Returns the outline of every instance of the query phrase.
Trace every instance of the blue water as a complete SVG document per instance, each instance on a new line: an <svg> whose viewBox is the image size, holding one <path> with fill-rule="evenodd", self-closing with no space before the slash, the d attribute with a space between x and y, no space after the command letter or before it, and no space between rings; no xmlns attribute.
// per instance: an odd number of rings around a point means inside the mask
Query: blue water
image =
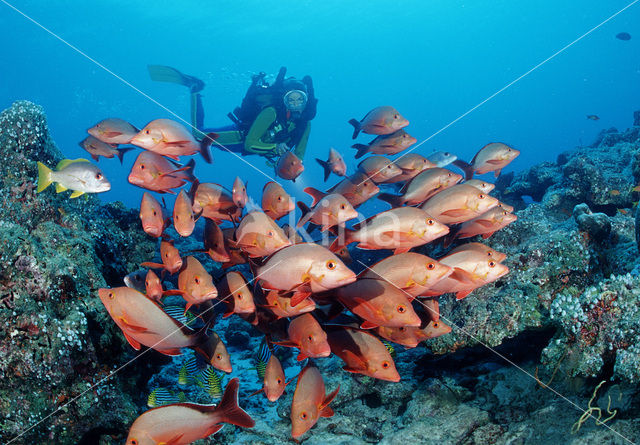
<svg viewBox="0 0 640 445"><path fill-rule="evenodd" d="M406 131L422 141L626 5L628 1L427 1L349 1L206 2L188 1L71 1L15 0L16 7L177 114L188 120L188 94L184 87L149 80L146 64L167 64L205 80L206 126L228 125L227 113L239 104L254 72L276 73L280 66L287 66L289 76L312 75L319 103L307 152L302 180L288 186L292 192L304 185L321 185L321 170L312 158L325 158L331 145L343 152L353 172L350 117L360 118L375 105L393 105L412 122ZM600 130L611 127L626 128L632 124L632 112L640 107L640 4L633 6L419 148L421 154L447 149L468 160L488 141L505 141L523 152L506 170L521 170L542 160L554 160L559 152L591 142ZM0 2L0 30L3 68L0 72L0 107L5 108L14 100L27 99L44 106L53 138L67 158L88 156L77 144L86 135L85 130L105 117L121 117L140 127L153 119L172 115ZM215 149L213 167L198 161L196 172L201 181L217 182L230 186L237 173L249 181L249 192L257 198L266 178L235 157ZM128 153L122 168L117 160L102 159L99 164L113 183L113 189L101 196L105 201L120 200L136 208L143 193L125 180L135 157ZM274 173L256 156L244 158L269 175ZM615 35L623 30L633 35L630 41L617 40ZM586 120L587 113L599 115L600 121Z"/></svg>

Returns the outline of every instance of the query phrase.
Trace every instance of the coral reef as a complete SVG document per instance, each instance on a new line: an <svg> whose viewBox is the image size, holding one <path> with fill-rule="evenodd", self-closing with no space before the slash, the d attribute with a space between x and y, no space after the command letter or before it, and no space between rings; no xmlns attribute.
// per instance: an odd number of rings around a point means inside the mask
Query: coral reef
<svg viewBox="0 0 640 445"><path fill-rule="evenodd" d="M0 145L2 149L0 167L0 373L0 441L6 442L87 389L109 373L126 356L132 355L103 310L95 290L107 284L120 284L122 276L132 270L140 261L153 255L156 244L140 231L137 214L117 203L102 206L97 198L88 196L73 201L51 190L35 194L36 159L51 165L64 157L51 140L42 108L26 101L15 103L0 114ZM135 415L137 392L133 388L145 368L143 364L97 387L20 438L19 443L75 443L93 429L128 424Z"/></svg>

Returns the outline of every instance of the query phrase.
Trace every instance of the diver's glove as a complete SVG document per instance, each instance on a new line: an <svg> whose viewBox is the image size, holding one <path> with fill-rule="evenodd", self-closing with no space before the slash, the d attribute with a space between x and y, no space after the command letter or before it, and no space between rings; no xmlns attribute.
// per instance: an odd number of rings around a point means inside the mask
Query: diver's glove
<svg viewBox="0 0 640 445"><path fill-rule="evenodd" d="M290 150L286 143L278 143L274 149L273 152L275 156L279 158L280 157Z"/></svg>

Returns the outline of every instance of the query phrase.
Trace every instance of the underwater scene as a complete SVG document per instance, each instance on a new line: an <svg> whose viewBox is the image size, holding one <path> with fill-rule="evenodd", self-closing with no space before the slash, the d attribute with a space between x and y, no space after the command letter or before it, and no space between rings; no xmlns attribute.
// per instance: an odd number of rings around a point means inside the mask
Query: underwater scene
<svg viewBox="0 0 640 445"><path fill-rule="evenodd" d="M0 31L3 60L0 83L0 444L162 445L202 444L640 444L640 0L580 1L311 1L87 1L0 0Z"/></svg>

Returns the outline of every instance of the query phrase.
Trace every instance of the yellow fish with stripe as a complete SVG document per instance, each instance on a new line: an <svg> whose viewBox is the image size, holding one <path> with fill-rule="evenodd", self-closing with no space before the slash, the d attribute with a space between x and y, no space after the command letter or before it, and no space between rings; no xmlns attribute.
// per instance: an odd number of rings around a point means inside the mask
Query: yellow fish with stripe
<svg viewBox="0 0 640 445"><path fill-rule="evenodd" d="M71 198L75 198L86 193L97 193L107 191L111 189L111 185L100 169L85 159L62 159L56 166L54 171L42 163L38 161L38 177L37 192L39 193L45 190L51 183L56 183L56 192L60 193L67 190L72 190Z"/></svg>

